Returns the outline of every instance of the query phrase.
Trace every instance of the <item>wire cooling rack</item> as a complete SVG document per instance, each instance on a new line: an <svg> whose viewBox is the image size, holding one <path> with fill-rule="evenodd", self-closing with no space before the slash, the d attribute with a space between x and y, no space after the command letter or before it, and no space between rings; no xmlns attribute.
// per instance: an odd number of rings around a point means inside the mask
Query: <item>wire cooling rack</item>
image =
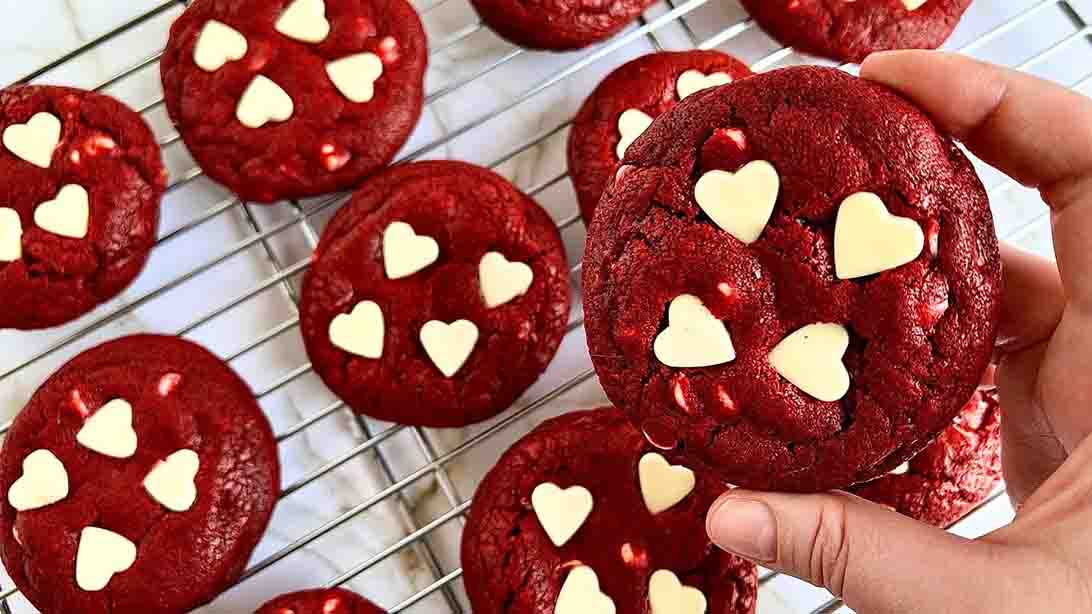
<svg viewBox="0 0 1092 614"><path fill-rule="evenodd" d="M15 81L82 85L114 94L139 110L155 128L173 179L164 206L164 226L146 273L125 295L67 327L31 336L2 333L0 347L19 348L14 357L0 358L0 398L17 408L44 377L75 353L106 338L140 330L176 333L207 344L243 374L272 418L284 459L308 445L323 452L285 469L284 495L270 532L236 587L201 612L241 612L282 590L302 588L305 582L347 585L380 602L392 612L469 612L458 565L458 538L474 486L502 448L545 417L569 408L562 399L596 384L582 340L583 315L578 300L559 357L544 376L510 411L483 425L458 431L438 431L378 423L356 417L318 385L296 333L298 284L325 220L347 199L346 194L259 208L232 198L203 177L165 118L156 73L167 26L185 7L183 0L167 0L132 10L130 19ZM495 168L542 202L561 228L569 251L574 286L578 286L584 231L564 168L564 141L572 112L598 79L626 60L651 50L688 48L719 49L740 56L758 71L809 60L767 38L735 3L724 0L665 0L652 8L628 30L597 47L569 54L534 53L505 44L485 29L464 0L416 1L431 37L426 117L399 159L457 157ZM978 0L947 47L1043 76L1087 93L1092 87L1092 11L1087 0ZM976 161L993 203L1000 236L1051 256L1047 211L1038 196ZM833 612L843 606L826 593L772 572L762 571L759 612ZM1001 490L955 529L974 535L1006 521ZM360 530L360 522L389 527L364 546L344 549L346 529ZM8 581L0 591L0 611L33 612ZM336 499L327 512L290 513L295 497ZM328 568L300 556L307 553L331 563ZM88 74L109 75L88 84Z"/></svg>

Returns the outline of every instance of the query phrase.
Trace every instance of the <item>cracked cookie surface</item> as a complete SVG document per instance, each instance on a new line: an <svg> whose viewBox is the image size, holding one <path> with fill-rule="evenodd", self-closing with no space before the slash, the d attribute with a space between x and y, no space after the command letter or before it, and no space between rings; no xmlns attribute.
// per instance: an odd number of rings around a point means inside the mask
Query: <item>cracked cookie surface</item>
<svg viewBox="0 0 1092 614"><path fill-rule="evenodd" d="M174 337L139 335L108 342L78 355L49 378L14 421L0 456L0 544L4 563L19 590L44 614L181 614L208 602L238 579L268 523L279 492L279 468L276 446L270 426L245 383L223 362L199 346ZM136 544L137 558L128 569L113 576L103 591L84 591L76 582L76 561L82 530L90 525L114 532ZM64 464L69 484L67 497L47 507L17 512L8 500L9 490L23 472L23 459L36 450L48 449ZM132 405L132 428L137 438L136 452L128 458L112 458L77 443L77 434L90 416L114 399L123 399ZM181 448L196 451L201 466L194 479L196 499L188 510L176 513L159 504L145 488L142 482L156 464Z"/></svg>
<svg viewBox="0 0 1092 614"><path fill-rule="evenodd" d="M655 0L470 0L484 22L500 36L518 45L535 49L560 50L579 49L608 38L636 19Z"/></svg>
<svg viewBox="0 0 1092 614"><path fill-rule="evenodd" d="M753 614L757 595L756 566L716 548L706 536L705 518L708 508L727 488L711 475L698 473L693 491L677 504L654 516L646 507L638 477L638 465L644 454L657 451L614 407L572 413L547 421L512 446L491 470L477 490L464 533L461 556L468 594L475 611L503 614L551 614L568 573L577 565L589 566L596 573L601 591L614 601L618 614L649 614L649 581L656 570L671 570L682 584L701 590L708 604L707 611L725 614ZM558 549L544 531L531 504L532 492L545 481L563 488L579 485L589 490L595 503L590 515L571 540Z"/></svg>
<svg viewBox="0 0 1092 614"><path fill-rule="evenodd" d="M486 419L508 408L541 374L559 347L569 316L569 271L559 232L546 211L502 177L486 169L461 162L431 160L393 167L371 178L335 216L325 230L302 288L301 325L307 352L323 381L356 412L397 423L441 427L460 426ZM450 323L464 319L475 325L479 335L463 365L449 378L438 370L423 346L419 333L428 321ZM363 301L373 301L382 315L381 354L377 359L352 353L334 344L330 334L331 323ZM416 234L434 240L439 250L435 261L405 277L390 279L385 268L385 231L395 222L408 223ZM529 265L534 277L525 292L498 306L488 306L481 291L480 262L490 252L499 253L510 262Z"/></svg>
<svg viewBox="0 0 1092 614"><path fill-rule="evenodd" d="M60 120L60 136L45 169L29 162L0 145L0 208L15 210L22 224L21 257L12 261L0 261L0 293L4 302L0 314L0 328L37 329L60 325L79 317L123 291L142 270L156 239L160 201L168 180L154 136L141 117L116 99L84 90L50 86L16 86L0 91L0 134L15 124L24 124L38 113L48 113ZM65 185L79 185L87 191L89 212L86 237L63 236L43 229L35 223L35 212L41 204L55 199Z"/></svg>
<svg viewBox="0 0 1092 614"><path fill-rule="evenodd" d="M207 175L246 200L265 203L317 195L355 188L363 178L388 164L413 131L422 110L427 51L426 36L418 15L406 0L331 0L324 5L330 33L318 44L289 38L274 27L291 0L196 0L172 25L170 38L160 64L166 107L189 151ZM237 105L251 82L260 75L270 79L291 98L294 106L290 118L251 129L236 118ZM374 83L373 96L366 102L353 102L341 93L327 73L327 63L362 53L375 54L382 62L382 73ZM220 21L246 38L246 55L211 72L201 69L195 62L194 47L210 19Z"/></svg>
<svg viewBox="0 0 1092 614"><path fill-rule="evenodd" d="M283 595L267 603L258 609L256 614L386 614L383 610L362 597L346 590L340 589L316 589L301 591Z"/></svg>
<svg viewBox="0 0 1092 614"><path fill-rule="evenodd" d="M589 349L600 380L612 401L674 454L702 463L731 483L752 488L810 491L840 488L882 475L916 454L947 426L975 390L992 350L1000 308L1001 264L986 193L966 156L920 112L890 91L832 69L799 67L753 76L731 86L694 94L655 124L633 144L599 206L589 237L583 277ZM893 214L914 220L923 230L926 245L914 260L876 275L842 281L834 275L834 217L842 200L864 190L878 195ZM695 181L709 170L734 171L756 159L770 162L780 175L780 193L769 221L756 241L747 246L716 226L694 201ZM843 361L851 381L848 393L836 401L820 401L783 379L768 361L771 350L790 333L815 322L840 324L850 333ZM737 356L726 365L674 370L657 361L651 345L665 324L668 304L681 294L695 295L730 330ZM733 148L722 147L724 130L739 131Z"/></svg>

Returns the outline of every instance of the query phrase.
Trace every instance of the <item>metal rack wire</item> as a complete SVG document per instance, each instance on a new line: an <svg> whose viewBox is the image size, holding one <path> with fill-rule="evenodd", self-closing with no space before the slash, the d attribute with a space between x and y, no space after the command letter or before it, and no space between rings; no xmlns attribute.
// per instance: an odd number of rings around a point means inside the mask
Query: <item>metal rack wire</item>
<svg viewBox="0 0 1092 614"><path fill-rule="evenodd" d="M439 593L451 612L467 611L454 587L461 576L460 569L446 569L427 538L448 523L461 523L472 501L461 495L446 467L452 462L593 377L593 371L585 364L576 374L565 378L537 397L520 402L505 415L452 448L440 451L427 430L397 425L375 430L366 420L355 418L362 437L353 446L283 486L283 497L290 496L349 462L371 454L384 478L385 487L279 549L252 562L239 582L246 581L381 504L394 502L407 529L405 535L328 582L340 586L402 551L412 549L427 567L435 581L389 609L393 613L402 612ZM241 291L229 289L207 301L213 306L172 332L185 336L214 321L232 316L232 311L271 289L280 288L293 306L298 299L293 280L310 266L307 258L286 262L273 243L289 231L300 233L312 249L318 240L316 221L346 201L347 195L335 195L307 203L288 203L289 215L273 222L263 221L255 208L230 196L211 203L201 213L159 236L157 250L180 240L221 215L234 211L246 220L248 235L190 269L179 270L169 281L127 298L126 302L91 314L61 336L0 371L0 385L40 362L55 367L65 350L161 296L204 275L235 256L253 248L261 250L274 272ZM688 47L733 51L731 43L758 30L753 21L745 17L719 26L712 34L701 35L693 20L699 10L719 0L664 0L630 29L511 97L498 107L451 127L443 136L414 147L399 159L421 159L598 63L607 62L624 47L642 39L655 49L668 47L662 35L669 27L682 32ZM1049 11L1060 11L1075 25L1068 34L1045 43L1015 67L1025 71L1054 60L1073 45L1087 44L1092 31L1075 0L1027 0L1027 6L960 48L965 53L977 53L1016 29L1028 26ZM186 4L185 0L162 0L142 14L17 80L30 83L152 20L168 15ZM461 77L428 94L427 106L466 88L531 51L508 47ZM450 508L427 523L416 522L405 499L409 488L426 479L434 480ZM382 445L407 434L425 462L403 475L391 468ZM232 363L298 327L298 311L221 357ZM497 168L561 135L569 125L567 120L545 128L485 165ZM278 442L285 442L335 414L349 410L336 400L277 433ZM476 19L431 44L431 56L451 50L485 28ZM304 362L256 390L255 395L262 400L310 374L311 364ZM157 50L98 84L95 89L111 88L158 62L161 53ZM751 62L754 70L762 71L794 59L793 49L775 48ZM1047 214L1044 207L1003 234L1008 238L1023 236L1040 225ZM563 171L523 188L534 197L544 193L568 178ZM174 176L168 191L175 192L203 177L195 166ZM1066 85L1081 89L1092 83L1092 54L1085 52L1085 74ZM1006 179L989 189L994 200L1019 187ZM575 211L556 222L563 231L581 223ZM13 587L0 591L0 610L9 612L7 600L17 593ZM813 614L836 611L842 604L832 599L813 610ZM161 110L162 97L139 107L142 114ZM567 336L582 328L583 315L575 314L567 330ZM429 7L420 9L423 15L456 0L434 0ZM160 138L162 148L178 144L177 134ZM779 576L767 571L760 579L764 587ZM578 283L579 262L571 270L573 284ZM11 423L0 426L0 434L6 433ZM999 490L990 501L1004 494Z"/></svg>

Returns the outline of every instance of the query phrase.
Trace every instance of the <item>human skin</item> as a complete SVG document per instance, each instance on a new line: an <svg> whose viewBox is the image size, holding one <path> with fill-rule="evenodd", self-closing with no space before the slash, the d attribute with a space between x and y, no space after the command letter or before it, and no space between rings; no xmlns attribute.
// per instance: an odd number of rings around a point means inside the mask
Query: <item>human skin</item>
<svg viewBox="0 0 1092 614"><path fill-rule="evenodd" d="M861 76L888 85L915 102L978 156L1026 186L1038 189L1050 208L1056 264L1006 245L1002 247L1005 283L995 379L1003 405L1003 464L1009 495L1018 511L1013 523L974 541L945 533L844 493L797 495L736 490L712 505L707 524L712 540L725 549L831 590L860 614L987 612L1013 614L1035 611L1092 612L1092 472L1086 468L1092 461L1092 370L1092 213L1092 101L1067 89L1018 72L955 55L906 50L873 55L862 65Z"/></svg>

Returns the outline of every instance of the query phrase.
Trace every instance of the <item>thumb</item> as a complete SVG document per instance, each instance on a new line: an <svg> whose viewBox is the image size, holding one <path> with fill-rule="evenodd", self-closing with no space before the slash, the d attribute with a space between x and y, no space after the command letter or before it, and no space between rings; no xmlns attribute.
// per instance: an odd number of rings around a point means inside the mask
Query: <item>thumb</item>
<svg viewBox="0 0 1092 614"><path fill-rule="evenodd" d="M810 495L771 493L736 490L724 495L711 507L706 525L712 541L723 549L820 586L843 598L849 606L860 612L904 613L994 611L984 606L996 599L995 590L988 583L995 573L985 574L980 570L998 566L993 545L970 541L918 522L854 496L839 492Z"/></svg>

